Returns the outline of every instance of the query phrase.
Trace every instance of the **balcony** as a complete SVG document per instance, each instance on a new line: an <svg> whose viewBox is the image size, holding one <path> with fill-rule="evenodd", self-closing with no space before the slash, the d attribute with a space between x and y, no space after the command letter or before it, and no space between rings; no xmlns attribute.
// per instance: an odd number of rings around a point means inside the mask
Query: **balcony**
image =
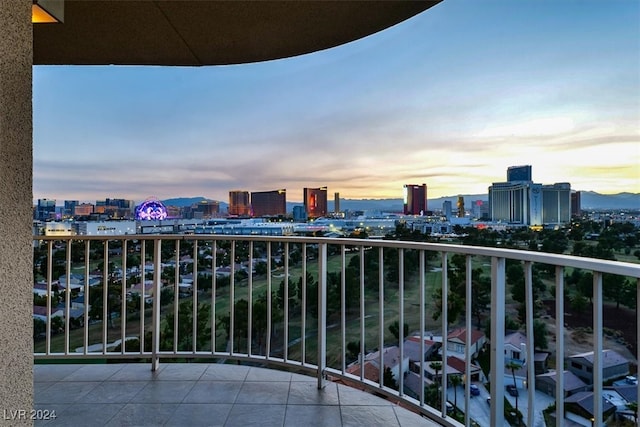
<svg viewBox="0 0 640 427"><path fill-rule="evenodd" d="M640 290L640 265L508 249L384 240L202 235L138 235L112 237L34 237L34 263L46 316L34 340L36 409L52 410L59 394L60 415L53 423L65 424L62 415L81 417L98 412L104 424L118 424L121 418L156 408L148 417L166 425L186 420L198 426L203 412L221 424L251 423L257 409L262 424L283 425L299 417L341 425L371 425L372 419L385 425L416 425L505 425L505 402L515 401L505 390L512 382L506 353L506 312L514 306L507 291L507 264L522 266L524 288L522 360L535 361L534 316L540 310L533 292L538 275L554 298L551 365L564 366L568 353L565 343L565 275L576 269L593 273L593 354L603 355L603 275L614 275L618 283L631 280L637 295ZM554 401L557 405L550 415L559 426L565 424L565 377L559 375L555 384L555 398L540 399L534 363L525 363L518 389L523 422L528 425L541 423L542 411ZM440 334L442 345L452 328L465 333L456 335L461 342L474 343L478 316L489 320L487 350L465 346L462 353L443 344L431 358L410 359L406 341L414 336L416 353L425 355L434 335ZM593 425L603 425L610 413L603 386L605 363L602 357L593 357ZM483 280L490 291L486 306L477 304ZM484 378L476 363L483 353L489 364ZM444 369L433 362L433 357L446 362L452 356L461 358ZM471 378L459 386L452 378ZM52 359L69 365L46 365ZM418 378L418 387L408 384Z"/></svg>

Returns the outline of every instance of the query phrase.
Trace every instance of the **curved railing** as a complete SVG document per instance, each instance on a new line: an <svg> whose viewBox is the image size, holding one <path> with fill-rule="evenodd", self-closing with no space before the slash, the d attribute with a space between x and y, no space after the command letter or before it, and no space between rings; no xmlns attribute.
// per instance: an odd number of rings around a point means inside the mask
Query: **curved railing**
<svg viewBox="0 0 640 427"><path fill-rule="evenodd" d="M315 375L321 388L329 376L394 399L443 425L460 425L447 411L448 372L422 357L406 364L404 323L411 324L422 356L426 354L429 331L442 331L443 341L453 324L465 327L464 342L472 342L473 317L490 318L490 425L504 424L505 316L507 305L507 264L522 265L524 288L524 323L526 327L526 360L534 361L534 273L541 269L547 289L555 285L555 366L565 366L564 322L565 273L577 269L593 272L593 349L596 355L603 353L603 275L610 274L633 283L640 297L640 265L519 250L390 240L201 235L130 235L126 236L34 237L36 275L44 278L39 286L46 297L45 329L35 339L35 358L149 359L154 370L162 358L178 359L207 358L242 360L282 366ZM594 424L602 424L603 363L600 357L594 358ZM527 363L527 420L536 415L534 363ZM556 385L556 419L559 426L564 418L564 376L558 375ZM384 350L391 345L397 346L396 371L385 372ZM411 396L405 387L407 375L419 375L421 389ZM464 378L472 378L472 351L467 344L464 355ZM428 377L441 384L432 407ZM465 382L464 408L470 408L470 381ZM474 414L466 410L463 423L471 426ZM442 344L441 360L446 361L451 351ZM68 322L55 321L61 310ZM63 272L60 284L52 279ZM389 332L396 321L396 333Z"/></svg>

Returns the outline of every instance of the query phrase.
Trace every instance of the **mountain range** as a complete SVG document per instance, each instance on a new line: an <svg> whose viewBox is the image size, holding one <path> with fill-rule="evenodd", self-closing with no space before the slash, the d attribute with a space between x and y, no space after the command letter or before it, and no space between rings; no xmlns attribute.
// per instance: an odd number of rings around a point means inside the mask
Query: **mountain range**
<svg viewBox="0 0 640 427"><path fill-rule="evenodd" d="M601 194L593 191L581 191L581 206L583 210L640 210L640 193ZM401 212L403 208L403 199L340 199L340 210L351 210L392 212ZM200 196L198 197L188 197L163 200L164 205L181 207L188 206L210 199ZM459 195L428 199L428 210L440 210L444 201L450 201L455 209ZM488 201L488 194L467 194L462 196L465 202L465 207L469 207L472 201L481 200ZM291 212L294 206L301 206L303 202L287 202L287 211ZM229 203L220 201L220 212L226 212ZM328 200L328 210L333 211L334 205L333 200Z"/></svg>

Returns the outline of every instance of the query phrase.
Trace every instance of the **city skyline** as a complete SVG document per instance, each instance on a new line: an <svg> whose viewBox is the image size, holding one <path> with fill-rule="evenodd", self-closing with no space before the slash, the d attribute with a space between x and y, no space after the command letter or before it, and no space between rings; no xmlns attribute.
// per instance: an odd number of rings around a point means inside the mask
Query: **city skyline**
<svg viewBox="0 0 640 427"><path fill-rule="evenodd" d="M216 67L34 67L34 198L89 201L114 196L140 201L152 196L162 199L197 196L226 201L230 190L265 191L287 187L287 200L301 201L304 187L326 187L345 199L402 197L402 185L408 182L427 183L429 199L463 193L486 194L489 184L502 181L508 166L530 164L537 183L571 182L572 189L603 193L640 192L640 30L637 22L640 6L636 1L480 2L447 0L426 12L385 31L336 48L297 57L254 64Z"/></svg>

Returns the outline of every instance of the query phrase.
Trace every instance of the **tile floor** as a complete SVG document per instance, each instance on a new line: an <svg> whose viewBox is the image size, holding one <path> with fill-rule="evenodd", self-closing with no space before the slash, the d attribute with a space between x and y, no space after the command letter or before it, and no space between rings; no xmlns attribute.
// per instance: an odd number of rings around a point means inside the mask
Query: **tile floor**
<svg viewBox="0 0 640 427"><path fill-rule="evenodd" d="M381 398L343 385L329 382L324 390L317 390L316 378L270 369L233 365L195 363L179 364L161 363L159 370L152 373L149 364L114 364L34 365L34 377L35 409L40 416L55 411L56 419L35 421L35 426L212 426L386 426L418 427L439 425Z"/></svg>

